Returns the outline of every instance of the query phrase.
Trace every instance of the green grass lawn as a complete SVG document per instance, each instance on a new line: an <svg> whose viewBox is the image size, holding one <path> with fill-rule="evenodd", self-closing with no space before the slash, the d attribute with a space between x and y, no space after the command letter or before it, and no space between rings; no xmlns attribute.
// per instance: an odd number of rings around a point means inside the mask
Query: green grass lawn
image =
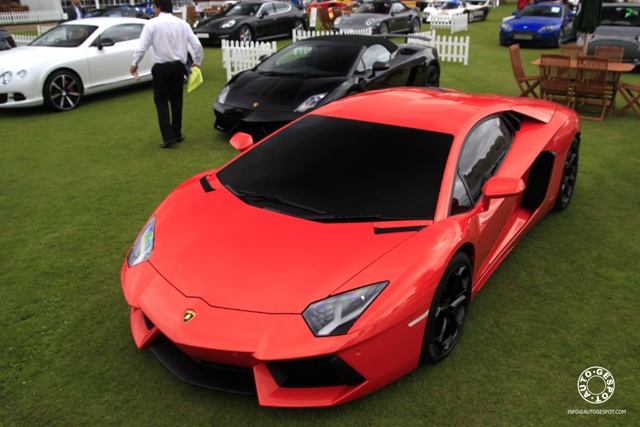
<svg viewBox="0 0 640 427"><path fill-rule="evenodd" d="M213 101L226 82L219 49L206 48L203 86L185 96L184 133L188 139L174 149L162 150L150 85L86 98L77 110L56 115L41 108L0 112L0 426L196 426L293 425L326 426L389 426L640 425L640 304L638 260L640 256L640 191L639 120L632 112L600 122L584 121L579 174L575 196L568 211L546 217L502 263L472 304L463 336L453 354L438 366L425 365L373 394L340 407L316 409L279 409L259 407L257 400L184 385L165 369L149 351L137 351L129 330L129 308L120 290L119 271L130 245L156 206L179 184L198 172L218 167L236 155L226 136L214 130ZM512 2L491 11L487 21L470 24L471 50L469 65L442 63L441 86L474 93L518 94L507 49L498 45L499 23L515 8ZM616 379L616 390L610 401L598 406L583 402L575 387L582 370L595 365L608 368ZM627 415L567 415L568 409L625 409ZM529 62L554 49L522 49L527 75L538 72ZM640 72L624 74L623 80L640 85Z"/></svg>

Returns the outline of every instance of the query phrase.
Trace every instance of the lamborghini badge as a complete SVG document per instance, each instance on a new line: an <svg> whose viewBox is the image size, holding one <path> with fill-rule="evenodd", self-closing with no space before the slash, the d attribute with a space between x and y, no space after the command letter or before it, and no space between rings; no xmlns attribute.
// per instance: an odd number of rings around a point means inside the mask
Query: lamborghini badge
<svg viewBox="0 0 640 427"><path fill-rule="evenodd" d="M183 318L183 323L187 323L188 322L194 318L196 314L195 311L191 310L188 310L184 313Z"/></svg>

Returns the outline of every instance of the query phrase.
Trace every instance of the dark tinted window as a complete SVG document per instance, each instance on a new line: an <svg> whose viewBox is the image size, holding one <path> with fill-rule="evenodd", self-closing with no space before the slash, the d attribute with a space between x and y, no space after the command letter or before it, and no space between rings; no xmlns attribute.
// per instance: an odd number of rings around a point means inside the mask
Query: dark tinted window
<svg viewBox="0 0 640 427"><path fill-rule="evenodd" d="M292 7L290 3L278 2L280 3L274 3L276 13L283 13L288 11L291 10Z"/></svg>
<svg viewBox="0 0 640 427"><path fill-rule="evenodd" d="M453 195L451 214L463 212L467 210L479 200L482 194L482 189L487 180L496 173L511 145L513 137L506 125L500 117L494 117L483 121L471 130L463 146L459 159L456 179L454 184Z"/></svg>
<svg viewBox="0 0 640 427"><path fill-rule="evenodd" d="M113 40L116 44L117 43L130 40L134 40L138 39L141 33L143 26L139 24L125 24L112 27L104 31L100 37L104 39L108 38Z"/></svg>
<svg viewBox="0 0 640 427"><path fill-rule="evenodd" d="M433 219L446 163L453 139L452 135L407 128L328 117L310 115L283 129L218 172L217 176L224 185L230 185L236 192L247 191L280 197L285 200L326 212L324 217L286 205L245 198L245 202L299 216L322 221L336 221L335 216L372 216ZM351 222L358 218L340 218L338 222Z"/></svg>
<svg viewBox="0 0 640 427"><path fill-rule="evenodd" d="M342 76L347 75L360 55L363 46L355 44L328 43L316 42L298 43L287 46L270 57L257 67L257 72L262 73L292 75L301 75L309 77L319 76L319 77Z"/></svg>

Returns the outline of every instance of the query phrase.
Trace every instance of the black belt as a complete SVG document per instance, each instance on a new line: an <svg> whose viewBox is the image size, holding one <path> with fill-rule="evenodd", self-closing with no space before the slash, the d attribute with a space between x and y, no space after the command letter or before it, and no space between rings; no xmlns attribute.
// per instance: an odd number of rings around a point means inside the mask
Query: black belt
<svg viewBox="0 0 640 427"><path fill-rule="evenodd" d="M174 65L179 64L183 65L185 64L181 61L175 61L171 62L167 62L154 64L159 66L168 65Z"/></svg>

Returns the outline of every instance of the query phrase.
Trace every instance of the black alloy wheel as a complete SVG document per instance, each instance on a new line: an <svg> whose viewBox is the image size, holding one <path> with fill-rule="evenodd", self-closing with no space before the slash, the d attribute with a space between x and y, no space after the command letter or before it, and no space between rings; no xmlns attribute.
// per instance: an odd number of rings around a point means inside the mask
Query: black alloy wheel
<svg viewBox="0 0 640 427"><path fill-rule="evenodd" d="M418 19L414 19L412 23L412 27L411 29L412 33L419 33L421 29L421 25L419 20Z"/></svg>
<svg viewBox="0 0 640 427"><path fill-rule="evenodd" d="M304 22L301 20L296 20L294 24L294 26L293 30L297 32L299 31L301 32L306 30Z"/></svg>
<svg viewBox="0 0 640 427"><path fill-rule="evenodd" d="M557 48L561 48L563 42L564 36L564 32L563 28L560 28L558 33L558 37L556 46Z"/></svg>
<svg viewBox="0 0 640 427"><path fill-rule="evenodd" d="M575 188L577 177L579 154L579 144L578 139L574 138L567 154L560 185L553 208L553 210L560 212L566 209L569 205L571 201Z"/></svg>
<svg viewBox="0 0 640 427"><path fill-rule="evenodd" d="M389 29L388 25L384 22L380 25L380 33L381 35L385 35L389 33Z"/></svg>
<svg viewBox="0 0 640 427"><path fill-rule="evenodd" d="M80 79L75 73L68 71L58 71L49 76L46 81L43 90L44 101L47 109L57 112L68 111L74 109L81 101L83 94L83 86Z"/></svg>
<svg viewBox="0 0 640 427"><path fill-rule="evenodd" d="M430 87L439 87L439 72L438 68L434 65L429 65L426 71L425 75L424 84L423 86Z"/></svg>
<svg viewBox="0 0 640 427"><path fill-rule="evenodd" d="M449 355L459 340L467 315L471 297L472 283L472 266L469 258L464 252L458 252L454 256L447 267L435 292L429 312L422 345L421 360L432 363L438 363Z"/></svg>

